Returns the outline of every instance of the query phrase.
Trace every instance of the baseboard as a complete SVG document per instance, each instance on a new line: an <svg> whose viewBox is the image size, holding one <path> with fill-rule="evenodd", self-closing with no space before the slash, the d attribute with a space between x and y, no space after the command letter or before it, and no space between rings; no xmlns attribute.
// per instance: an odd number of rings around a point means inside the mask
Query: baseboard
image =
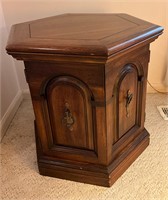
<svg viewBox="0 0 168 200"><path fill-rule="evenodd" d="M156 89L157 91L158 90L160 92L167 93L168 91L168 86L166 86L160 83L149 83L153 86L151 87L148 83L147 86L147 93L157 93ZM154 87L155 89L151 88Z"/></svg>
<svg viewBox="0 0 168 200"><path fill-rule="evenodd" d="M0 142L1 142L11 122L17 110L23 99L22 93L23 92L19 91L8 108L5 114L0 122Z"/></svg>
<svg viewBox="0 0 168 200"><path fill-rule="evenodd" d="M22 90L23 99L26 100L30 100L31 98L29 89L24 89L26 90Z"/></svg>

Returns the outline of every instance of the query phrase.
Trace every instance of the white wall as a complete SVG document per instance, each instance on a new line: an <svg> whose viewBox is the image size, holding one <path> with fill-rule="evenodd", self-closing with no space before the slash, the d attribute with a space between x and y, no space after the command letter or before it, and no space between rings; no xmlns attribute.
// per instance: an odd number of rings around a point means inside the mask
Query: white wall
<svg viewBox="0 0 168 200"><path fill-rule="evenodd" d="M100 13L122 12L130 14L154 23L164 26L165 30L164 35L163 35L151 45L151 60L149 68L149 80L156 88L161 90L165 90L165 75L167 66L166 65L166 60L168 45L168 37L167 39L168 31L168 25L166 21L166 13L168 13L168 0L148 0L144 1L130 0L121 0L123 1L111 0L46 0L2 0L2 4L4 13L5 21L9 29L12 24L31 20L36 19L68 12L69 13L76 12L80 13L81 12L89 13L87 12L102 12ZM27 85L24 78L23 71L23 64L17 61L15 63L20 85L22 90L27 90Z"/></svg>
<svg viewBox="0 0 168 200"><path fill-rule="evenodd" d="M28 91L28 87L23 72L24 67L22 61L16 61L6 54L5 48L10 28L12 24L28 21L64 13L78 13L82 12L89 13L127 13L162 26L165 28L164 34L151 45L151 59L149 67L149 74L148 78L152 85L158 89L164 91L167 89L168 85L168 58L168 0L94 0L0 0L0 23L1 35L0 42L1 50L0 67L1 73L0 80L1 84L0 91L0 99L1 103L0 110L0 123L3 135L22 99L22 92ZM152 91L149 86L148 91ZM166 76L166 70L167 72L167 79Z"/></svg>
<svg viewBox="0 0 168 200"><path fill-rule="evenodd" d="M3 15L3 11L0 3L0 37L1 35L0 42L1 49L0 50L1 54L0 63L0 132L0 141L3 136L11 120L15 113L15 112L19 105L21 101L21 91L18 82L18 80L14 64L13 59L6 54L5 48L7 40L8 34L8 30L7 30Z"/></svg>

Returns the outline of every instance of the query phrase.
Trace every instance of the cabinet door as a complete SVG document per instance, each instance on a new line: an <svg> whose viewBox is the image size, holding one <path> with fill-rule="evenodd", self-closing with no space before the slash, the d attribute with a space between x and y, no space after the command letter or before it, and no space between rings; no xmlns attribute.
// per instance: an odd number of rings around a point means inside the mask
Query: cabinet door
<svg viewBox="0 0 168 200"><path fill-rule="evenodd" d="M139 78L138 71L137 67L131 64L127 64L122 70L118 77L117 82L115 88L115 103L116 123L116 140L120 139L122 136L130 130L134 128L134 131L139 125L139 118L141 113L139 109L140 109L140 104L141 100L140 91L140 89L141 91Z"/></svg>
<svg viewBox="0 0 168 200"><path fill-rule="evenodd" d="M53 79L46 84L45 88L45 92L43 104L44 116L47 119L43 122L46 124L46 132L48 145L48 149L47 153L56 156L60 156L62 151L64 157L68 156L69 152L71 152L71 155L75 154L79 156L85 154L85 157L89 156L91 152L94 153L94 132L93 117L94 111L91 105L92 94L88 88L84 83L77 79L69 76L61 76Z"/></svg>

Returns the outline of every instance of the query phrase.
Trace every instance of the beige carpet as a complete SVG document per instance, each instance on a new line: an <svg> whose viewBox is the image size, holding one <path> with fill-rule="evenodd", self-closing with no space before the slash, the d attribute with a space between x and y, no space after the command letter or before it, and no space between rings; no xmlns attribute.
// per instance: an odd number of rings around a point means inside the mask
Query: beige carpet
<svg viewBox="0 0 168 200"><path fill-rule="evenodd" d="M39 175L37 165L36 158L34 134L33 120L34 118L32 110L31 102L28 100L23 101L5 136L1 145L1 199L4 200L168 200L168 121L163 121L155 106L157 105L168 104L168 96L160 94L151 94L147 96L146 121L146 127L151 135L151 140L150 145L143 153L119 179L111 188L107 188L58 179L54 178L46 177Z"/></svg>

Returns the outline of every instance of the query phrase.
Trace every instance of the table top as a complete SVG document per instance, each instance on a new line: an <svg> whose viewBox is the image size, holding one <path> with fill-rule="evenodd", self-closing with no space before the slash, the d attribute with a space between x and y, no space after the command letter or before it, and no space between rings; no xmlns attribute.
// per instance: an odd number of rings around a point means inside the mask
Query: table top
<svg viewBox="0 0 168 200"><path fill-rule="evenodd" d="M150 41L152 38L156 37L162 33L163 28L154 24L145 21L126 14L64 14L60 15L14 25L11 30L9 40L6 48L8 53L12 54L16 52L19 53L43 53L71 55L96 56L109 56L129 47L148 40Z"/></svg>

